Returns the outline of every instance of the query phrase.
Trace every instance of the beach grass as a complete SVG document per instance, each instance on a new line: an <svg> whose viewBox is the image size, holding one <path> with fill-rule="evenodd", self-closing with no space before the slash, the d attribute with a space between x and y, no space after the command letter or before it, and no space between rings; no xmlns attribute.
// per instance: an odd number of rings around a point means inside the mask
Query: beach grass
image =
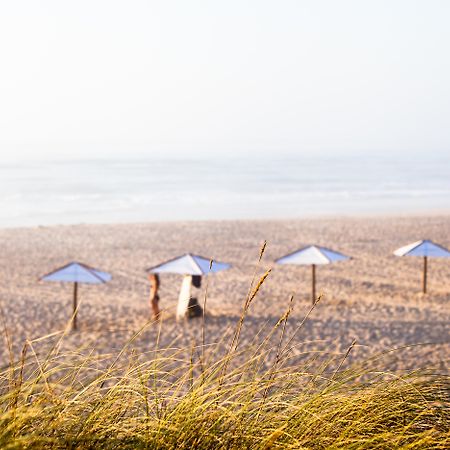
<svg viewBox="0 0 450 450"><path fill-rule="evenodd" d="M16 359L13 354L0 373L0 448L5 449L266 449L313 449L422 448L445 449L450 447L450 386L448 377L428 370L411 373L392 373L377 370L377 357L348 367L344 364L356 343L352 341L343 355L321 355L320 364L298 363L292 356L293 335L287 335L286 330L292 307L292 298L276 325L256 339L251 345L240 345L240 334L251 304L271 271L259 277L255 275L243 304L242 313L234 331L220 343L208 343L203 329L201 342L193 342L191 348L180 348L175 343L160 349L157 341L148 352L136 352L132 341L144 331L140 331L117 353L99 354L95 348L81 348L77 351L63 350L65 337L70 329L25 343L21 357ZM164 322L147 324L153 327L164 327ZM191 326L207 326L204 319ZM300 321L294 333L300 329L305 321ZM304 319L314 312L314 304Z"/></svg>

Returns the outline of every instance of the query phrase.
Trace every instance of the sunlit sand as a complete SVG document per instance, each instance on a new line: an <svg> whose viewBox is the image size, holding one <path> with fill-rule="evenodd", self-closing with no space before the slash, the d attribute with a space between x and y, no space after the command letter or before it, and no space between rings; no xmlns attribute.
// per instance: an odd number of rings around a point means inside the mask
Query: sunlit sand
<svg viewBox="0 0 450 450"><path fill-rule="evenodd" d="M12 341L14 355L19 356L24 341L64 329L70 319L72 287L65 284L38 282L39 276L72 260L79 260L111 272L112 282L97 286L79 286L78 331L69 333L63 344L69 349L93 346L101 353L121 348L134 333L150 321L149 286L145 269L188 251L230 262L233 269L210 276L197 293L200 303L204 302L204 290L207 285L206 343L218 342L237 321L254 272L261 276L268 267L273 269L250 308L242 336L242 343L249 343L262 328L273 325L286 310L292 293L294 310L288 324L289 333L311 306L311 273L308 267L274 265L275 259L299 247L313 243L333 246L353 259L322 267L317 271L317 295L324 295L301 332L295 339L296 352L322 350L344 352L354 339L357 343L349 358L350 362L397 347L410 346L392 354L383 364L394 370L430 367L446 371L450 350L450 265L447 259L429 261L428 294L421 294L422 263L418 258L396 258L391 252L401 245L427 236L445 246L450 246L450 216L431 217L375 218L347 218L282 221L249 221L129 224L125 225L86 225L9 229L0 230L0 278L0 295L6 328ZM159 326L161 333L159 345L163 346L175 341L181 347L200 339L201 318L179 323L174 319L182 276L162 274L160 291L161 324L150 324L134 345L143 351L154 347ZM257 267L260 246L265 239L268 243L261 264ZM6 343L1 348L2 361L6 361L8 353Z"/></svg>

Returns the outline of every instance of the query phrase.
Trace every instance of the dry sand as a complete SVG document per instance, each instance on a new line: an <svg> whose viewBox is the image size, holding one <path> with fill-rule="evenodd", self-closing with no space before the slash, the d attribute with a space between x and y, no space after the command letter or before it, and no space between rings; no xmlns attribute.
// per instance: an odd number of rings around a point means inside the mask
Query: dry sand
<svg viewBox="0 0 450 450"><path fill-rule="evenodd" d="M149 287L144 269L188 251L232 263L234 269L209 277L207 306L206 342L218 342L235 324L255 270L261 244L266 239L268 244L258 275L271 266L274 259L307 244L324 245L352 256L352 261L317 267L318 291L323 293L323 299L294 340L293 355L312 350L344 353L354 338L358 342L349 359L349 363L386 350L407 345L407 349L393 352L382 364L392 370L423 368L446 371L450 354L450 260L434 259L429 261L429 294L421 295L422 260L418 258L398 258L391 254L398 247L426 237L450 248L450 216L429 217L373 218L330 218L309 220L160 223L122 225L82 225L0 230L0 298L5 324L12 341L13 353L17 358L25 339L33 339L63 329L71 315L72 285L38 282L39 276L72 260L78 260L112 273L114 280L103 286L80 286L79 331L68 335L64 341L65 348L96 345L97 351L106 352L121 348L133 334L147 323L150 317L148 301ZM275 266L251 307L244 327L242 345L249 344L261 328L273 326L288 306L290 295L294 294L294 310L287 328L288 337L310 307L311 271L309 267ZM201 319L179 324L173 319L181 276L161 276L160 306L164 309L160 346L168 345L175 340L178 346L189 345L200 338ZM158 326L151 324L133 345L143 351L154 348ZM2 367L7 364L8 352L5 339L1 348Z"/></svg>

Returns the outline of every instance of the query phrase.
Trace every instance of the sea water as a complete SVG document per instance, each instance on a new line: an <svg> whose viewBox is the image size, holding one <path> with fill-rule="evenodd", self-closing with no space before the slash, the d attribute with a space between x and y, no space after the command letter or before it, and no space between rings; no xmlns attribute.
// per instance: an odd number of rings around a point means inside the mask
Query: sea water
<svg viewBox="0 0 450 450"><path fill-rule="evenodd" d="M429 155L409 157L371 156L341 156L251 155L229 156L216 154L209 156L148 157L87 159L64 159L56 161L32 161L0 164L0 227L64 224L135 222L178 220L297 218L330 215L409 214L450 212L450 157Z"/></svg>

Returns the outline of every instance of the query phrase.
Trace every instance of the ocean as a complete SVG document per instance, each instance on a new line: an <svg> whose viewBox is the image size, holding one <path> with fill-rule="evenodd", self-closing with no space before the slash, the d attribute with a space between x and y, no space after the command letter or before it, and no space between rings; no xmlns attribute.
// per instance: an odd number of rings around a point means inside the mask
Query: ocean
<svg viewBox="0 0 450 450"><path fill-rule="evenodd" d="M90 223L115 223L157 221L227 219L277 219L337 215L414 214L450 212L450 157L429 155L420 157L373 156L369 157L342 156L336 157L316 156L248 155L215 157L164 157L121 159L86 159L13 163L0 163L0 227Z"/></svg>

